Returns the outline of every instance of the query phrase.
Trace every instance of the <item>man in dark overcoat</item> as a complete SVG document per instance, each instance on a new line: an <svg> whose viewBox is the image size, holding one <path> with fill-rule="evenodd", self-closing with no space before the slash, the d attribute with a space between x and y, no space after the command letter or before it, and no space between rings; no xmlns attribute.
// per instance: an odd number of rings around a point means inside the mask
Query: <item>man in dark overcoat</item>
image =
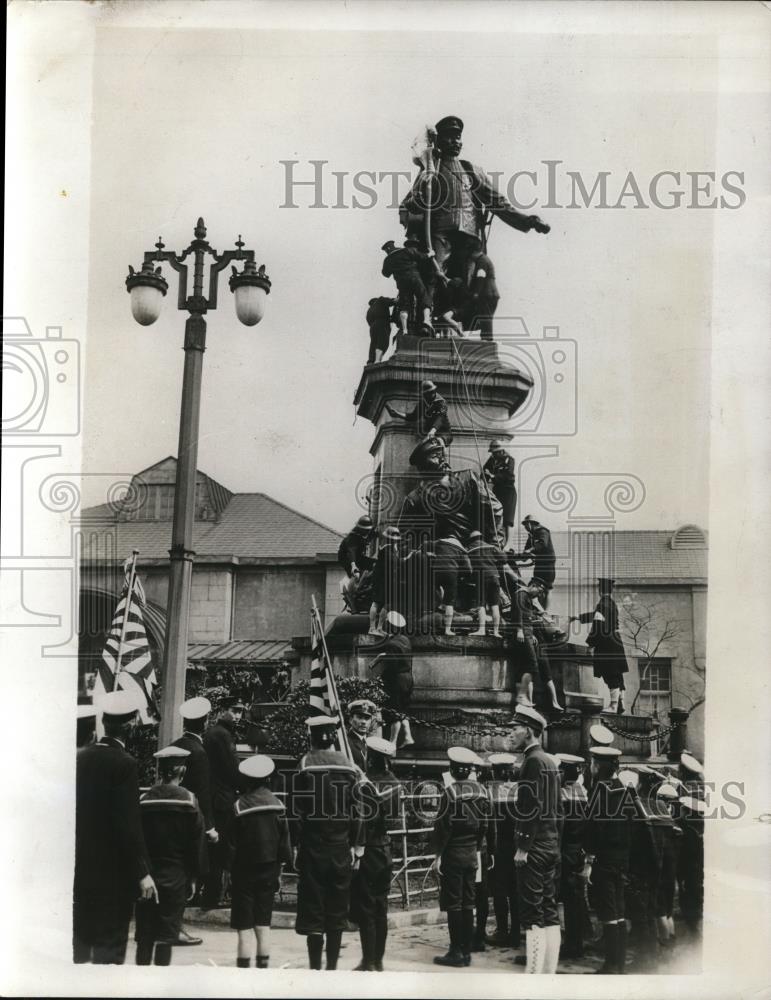
<svg viewBox="0 0 771 1000"><path fill-rule="evenodd" d="M570 622L578 621L585 624L592 623L586 642L593 652L593 671L595 677L602 678L609 688L610 703L606 711L612 714L624 714L624 674L628 672L628 665L623 643L619 633L619 622L618 609L612 595L614 580L607 578L598 578L599 600L594 610L569 618Z"/></svg>
<svg viewBox="0 0 771 1000"><path fill-rule="evenodd" d="M230 871L232 848L232 826L234 818L234 805L238 795L240 780L236 750L235 732L237 723L231 712L225 710L214 725L207 729L203 738L203 745L209 760L211 781L212 807L218 838L211 851L210 868L203 894L202 903L203 908L216 908L219 904L223 889L223 876Z"/></svg>
<svg viewBox="0 0 771 1000"><path fill-rule="evenodd" d="M126 742L137 716L137 700L128 692L116 691L104 696L97 708L103 712L104 737L78 752L76 770L76 814L73 910L73 955L75 963L124 964L129 926L136 897L158 900L156 886L151 876L140 816L137 762L126 750Z"/></svg>

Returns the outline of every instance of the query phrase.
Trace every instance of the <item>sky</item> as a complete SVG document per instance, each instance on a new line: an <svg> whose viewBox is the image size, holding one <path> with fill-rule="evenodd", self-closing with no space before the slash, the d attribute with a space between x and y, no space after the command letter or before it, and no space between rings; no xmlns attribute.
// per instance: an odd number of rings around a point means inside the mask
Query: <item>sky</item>
<svg viewBox="0 0 771 1000"><path fill-rule="evenodd" d="M402 235L387 180L372 208L353 208L351 175L359 171L412 171L409 147L422 127L449 113L466 122L463 156L492 172L533 171L537 179L519 178L515 192L526 202L534 190L550 235L521 234L496 221L489 241L501 295L498 317L522 317L533 341L549 326L573 346L578 419L574 435L514 438L514 459L544 450L523 476L521 509L564 528L564 514L543 515L542 498L547 476L574 482L581 488L579 515L605 515L602 484L625 474L642 484L636 508L616 515L616 528L665 529L691 522L708 527L709 388L714 224L740 225L741 209L695 209L687 171L716 171L718 198L722 173L742 166L716 154L716 44L710 36L581 35L488 33L113 29L97 28L93 80L90 256L83 469L129 475L177 451L184 314L176 310L176 276L165 268L172 286L159 321L146 329L133 322L123 278L158 238L177 251L187 246L199 214L215 249L229 248L240 233L274 282L263 323L250 329L238 324L225 279L221 281L219 307L208 318L198 467L233 491L263 491L340 531L361 513L356 485L371 472L372 425L355 415L353 398L368 348L366 300L394 289L380 274L383 241ZM608 171L608 204L615 205L631 170L648 208L627 197L620 208L571 208L569 171L579 172L590 190L598 171ZM295 179L312 179L311 160L325 160L323 198L329 208L310 208L315 193L308 187L294 188L295 208L286 207L287 160L297 160ZM651 205L648 184L658 171L681 171L681 181L661 180L661 202L676 188L686 192L679 207L667 210ZM547 161L557 161L555 197L549 207ZM343 207L338 208L333 171L344 172Z"/></svg>

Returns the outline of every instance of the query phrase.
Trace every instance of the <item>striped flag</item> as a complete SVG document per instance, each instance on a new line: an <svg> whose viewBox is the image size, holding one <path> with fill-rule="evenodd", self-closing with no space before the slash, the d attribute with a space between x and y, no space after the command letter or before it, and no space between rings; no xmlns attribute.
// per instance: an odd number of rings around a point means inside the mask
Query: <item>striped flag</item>
<svg viewBox="0 0 771 1000"><path fill-rule="evenodd" d="M117 690L122 690L137 694L137 703L142 723L148 724L154 721L158 714L152 697L157 680L143 618L143 611L146 601L142 586L132 567L132 560L127 560L125 567L125 581L122 595L114 615L99 665L93 692L93 701L97 705L102 695Z"/></svg>
<svg viewBox="0 0 771 1000"><path fill-rule="evenodd" d="M334 682L331 678L331 667L327 661L320 623L316 614L312 613L311 620L312 656L309 702L311 715L332 715L339 714L340 709Z"/></svg>

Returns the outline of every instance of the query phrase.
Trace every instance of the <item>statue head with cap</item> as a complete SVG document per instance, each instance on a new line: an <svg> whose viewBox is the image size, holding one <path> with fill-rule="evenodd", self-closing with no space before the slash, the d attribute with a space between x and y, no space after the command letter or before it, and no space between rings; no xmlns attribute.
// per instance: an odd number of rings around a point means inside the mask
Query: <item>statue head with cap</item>
<svg viewBox="0 0 771 1000"><path fill-rule="evenodd" d="M436 147L443 159L454 159L458 157L462 149L462 134L464 125L462 120L456 116L450 115L442 118L435 124L436 138Z"/></svg>

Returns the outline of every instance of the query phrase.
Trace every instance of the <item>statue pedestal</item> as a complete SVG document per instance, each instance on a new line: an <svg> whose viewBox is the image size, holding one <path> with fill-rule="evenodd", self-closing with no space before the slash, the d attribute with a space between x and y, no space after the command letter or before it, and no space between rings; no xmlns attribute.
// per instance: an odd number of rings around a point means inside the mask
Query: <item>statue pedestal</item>
<svg viewBox="0 0 771 1000"><path fill-rule="evenodd" d="M403 412L413 408L421 399L421 382L431 379L447 403L454 436L448 455L453 470L472 469L477 471L487 459L490 439L498 438L506 442L512 437L508 429L512 417L524 402L533 384L531 379L516 369L502 364L496 343L462 339L438 340L408 336L402 339L397 352L389 361L365 366L354 400L359 415L371 421L377 430L370 451L374 460L374 486L371 516L379 529L396 520L404 498L419 482L419 477L409 464L409 456L419 440L415 427L388 415L385 409L386 402Z"/></svg>

